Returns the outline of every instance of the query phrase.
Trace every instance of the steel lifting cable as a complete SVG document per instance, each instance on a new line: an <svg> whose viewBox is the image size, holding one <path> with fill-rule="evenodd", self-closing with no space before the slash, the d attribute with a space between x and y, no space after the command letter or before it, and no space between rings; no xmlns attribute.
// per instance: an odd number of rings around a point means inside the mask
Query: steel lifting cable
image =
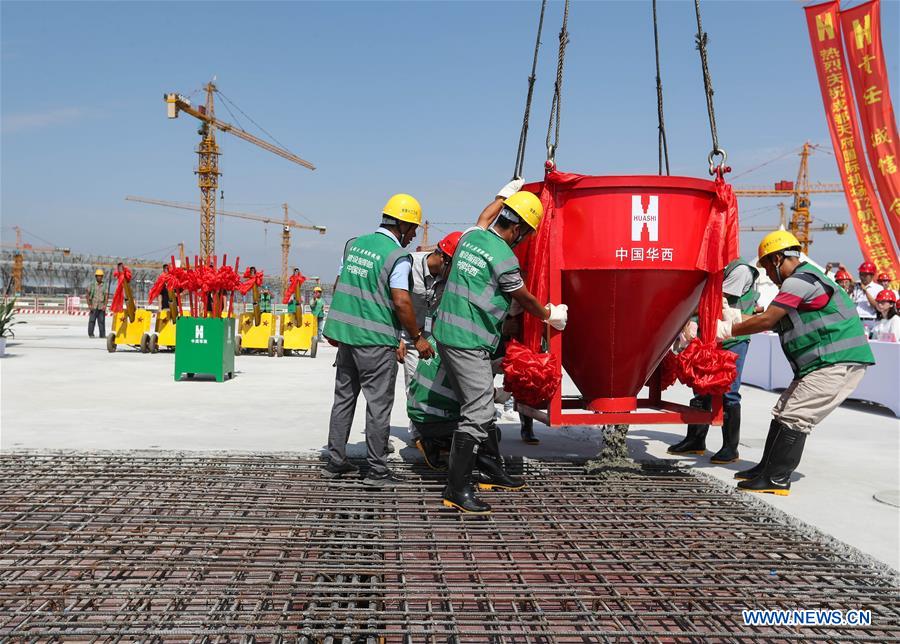
<svg viewBox="0 0 900 644"><path fill-rule="evenodd" d="M555 165L555 152L558 147L559 137L561 105L561 92L565 54L565 50L569 40L567 24L569 9L569 0L565 0L563 20L559 36L559 47L557 71L546 139L548 164ZM551 144L551 132L554 132L554 121L555 125L554 139Z"/></svg>
<svg viewBox="0 0 900 644"><path fill-rule="evenodd" d="M663 103L663 94L661 78L657 13L657 0L653 0L652 5L652 11L655 49L656 75L656 83L658 114L658 137L659 155L658 174L662 175L663 171L663 160L665 163L665 171L666 175L670 174L668 151L666 134L665 129Z"/></svg>
<svg viewBox="0 0 900 644"><path fill-rule="evenodd" d="M708 67L708 58L707 53L708 35L703 31L702 26L699 0L694 0L698 32L696 36L696 45L700 55L707 105L712 141L712 149L708 156L709 170L711 176L718 171L724 170L727 157L726 152L719 147L713 101L714 92ZM721 160L718 165L713 164L716 156L721 156Z"/></svg>
<svg viewBox="0 0 900 644"><path fill-rule="evenodd" d="M523 170L525 153L533 92L536 76L536 69L541 41L541 37L547 0L542 0L539 22L538 26L531 73L528 79L528 89L522 127L519 140L513 178L521 179Z"/></svg>

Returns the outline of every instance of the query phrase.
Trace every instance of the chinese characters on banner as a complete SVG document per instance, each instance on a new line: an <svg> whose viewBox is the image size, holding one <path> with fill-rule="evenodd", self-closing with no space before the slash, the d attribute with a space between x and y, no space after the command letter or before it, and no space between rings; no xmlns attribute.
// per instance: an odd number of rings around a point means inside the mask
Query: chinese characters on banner
<svg viewBox="0 0 900 644"><path fill-rule="evenodd" d="M885 271L892 275L893 282L900 273L897 254L886 228L868 170L857 123L857 117L848 75L845 67L838 12L839 2L835 1L805 8L809 33L832 142L854 228L864 257L875 263L879 271Z"/></svg>
<svg viewBox="0 0 900 644"><path fill-rule="evenodd" d="M841 28L848 58L848 66L861 119L866 151L878 191L890 226L896 240L900 241L900 142L892 104L881 37L880 0L873 1L840 12ZM900 276L894 273L895 280Z"/></svg>

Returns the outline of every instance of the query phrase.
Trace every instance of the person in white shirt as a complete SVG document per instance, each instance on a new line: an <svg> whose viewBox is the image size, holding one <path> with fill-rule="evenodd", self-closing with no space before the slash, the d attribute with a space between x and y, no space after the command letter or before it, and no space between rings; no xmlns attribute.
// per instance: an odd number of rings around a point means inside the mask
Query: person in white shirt
<svg viewBox="0 0 900 644"><path fill-rule="evenodd" d="M870 331L875 322L876 316L875 299L882 288L879 284L875 283L874 279L876 272L876 267L872 262L866 261L859 266L859 281L851 295L857 307L857 313L864 325L867 331Z"/></svg>
<svg viewBox="0 0 900 644"><path fill-rule="evenodd" d="M892 290L888 289L883 289L876 298L876 307L878 311L878 318L872 328L870 335L870 339L887 342L900 342L900 316L897 311L896 304L897 300Z"/></svg>

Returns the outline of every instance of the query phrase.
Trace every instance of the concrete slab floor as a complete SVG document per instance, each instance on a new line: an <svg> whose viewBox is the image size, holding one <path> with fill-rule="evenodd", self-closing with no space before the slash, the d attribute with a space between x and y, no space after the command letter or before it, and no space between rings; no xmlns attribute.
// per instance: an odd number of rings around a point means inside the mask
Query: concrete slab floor
<svg viewBox="0 0 900 644"><path fill-rule="evenodd" d="M17 337L8 344L8 357L0 359L0 451L27 449L128 450L208 450L317 452L325 445L333 388L333 348L322 343L317 358L246 355L236 357L236 379L223 383L202 380L175 382L173 353L145 354L121 347L116 354L107 354L104 340L87 338L87 319L62 316L22 316L29 324L16 327ZM795 477L790 497L757 495L761 500L900 570L900 509L873 499L879 491L895 495L900 488L900 421L887 411L853 402L840 407L813 432ZM709 457L721 444L718 428L710 429L707 455L679 461L731 484L734 471L753 465L760 457L776 394L744 386L741 461L725 466L710 465ZM541 445L527 446L518 439L518 421L501 418L504 454L549 459L583 459L595 456L603 442L598 428L576 427L552 429L534 423ZM683 427L635 425L629 431L629 447L634 458L668 458L665 448L683 436ZM399 373L392 419L394 458L419 459L418 452L409 443L401 377ZM364 404L361 397L350 439L350 455L364 455ZM687 403L690 391L678 385L665 394L668 399Z"/></svg>

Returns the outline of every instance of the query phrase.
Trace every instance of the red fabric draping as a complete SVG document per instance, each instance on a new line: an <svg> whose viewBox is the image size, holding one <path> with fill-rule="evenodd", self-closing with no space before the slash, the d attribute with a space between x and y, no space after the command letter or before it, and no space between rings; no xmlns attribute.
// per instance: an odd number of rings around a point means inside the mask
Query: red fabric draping
<svg viewBox="0 0 900 644"><path fill-rule="evenodd" d="M513 395L517 401L533 406L542 405L553 397L560 385L561 364L558 358L548 353L537 353L517 341L512 340L507 345L506 352L502 365L504 376L504 389Z"/></svg>
<svg viewBox="0 0 900 644"><path fill-rule="evenodd" d="M670 350L664 357L662 362L659 367L661 372L661 391L668 389L678 379L679 367L679 362L678 357Z"/></svg>
<svg viewBox="0 0 900 644"><path fill-rule="evenodd" d="M250 274L248 269L244 274L245 281L240 285L238 289L241 295L245 295L255 286L261 287L263 283L264 274L261 270L252 275Z"/></svg>
<svg viewBox="0 0 900 644"><path fill-rule="evenodd" d="M111 305L111 311L115 313L123 311L124 305L124 285L126 281L130 282L132 278L132 271L128 267L123 265L123 270L114 272L113 276L117 279L117 283Z"/></svg>
<svg viewBox="0 0 900 644"><path fill-rule="evenodd" d="M715 178L716 196L712 203L708 222L696 264L697 268L709 273L701 296L698 309L698 335L678 357L678 379L697 393L719 395L727 392L736 376L736 355L721 348L716 339L717 322L721 317L724 267L739 255L738 213L737 200L731 187L724 179L724 172L719 172Z"/></svg>
<svg viewBox="0 0 900 644"><path fill-rule="evenodd" d="M284 293L282 303L284 304L288 304L292 296L297 292L297 288L303 284L307 279L302 273L299 273L290 277L290 281L288 287Z"/></svg>

